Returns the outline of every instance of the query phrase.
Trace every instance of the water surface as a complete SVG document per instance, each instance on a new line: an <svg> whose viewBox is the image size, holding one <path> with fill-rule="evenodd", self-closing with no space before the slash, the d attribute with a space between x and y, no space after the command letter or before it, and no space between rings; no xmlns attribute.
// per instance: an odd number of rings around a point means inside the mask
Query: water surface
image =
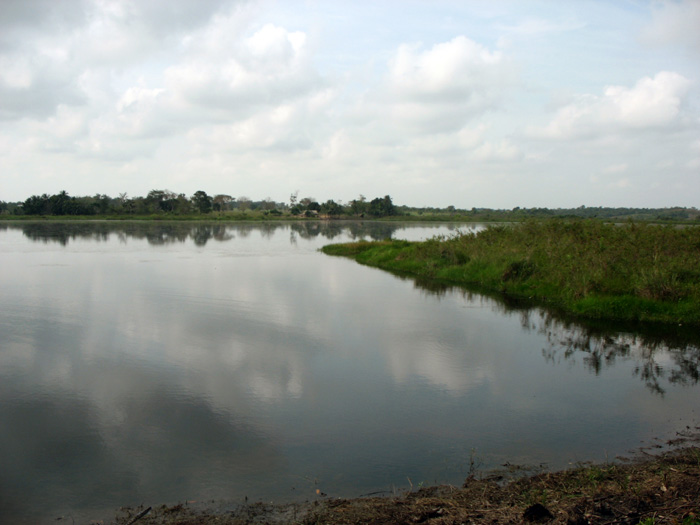
<svg viewBox="0 0 700 525"><path fill-rule="evenodd" d="M457 226L374 223L207 224L99 223L0 223L0 522L34 523L72 516L77 522L105 517L122 505L174 503L187 500L303 500L317 497L317 490L332 496L351 496L436 483L460 484L475 466L486 470L507 462L560 468L579 461L608 459L697 422L700 350L695 335L642 333L616 327L586 326L563 322L550 314L456 289L423 285L317 251L324 244L364 238L420 239L454 232Z"/></svg>

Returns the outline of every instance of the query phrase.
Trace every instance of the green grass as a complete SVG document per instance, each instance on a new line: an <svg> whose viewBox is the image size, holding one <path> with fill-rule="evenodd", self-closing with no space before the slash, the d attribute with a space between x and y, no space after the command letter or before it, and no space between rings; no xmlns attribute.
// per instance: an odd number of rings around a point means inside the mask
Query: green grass
<svg viewBox="0 0 700 525"><path fill-rule="evenodd" d="M700 325L700 228L664 226L642 223L608 224L592 220L551 220L547 221L530 221L510 226L492 226L480 232L438 237L422 242L395 241L365 242L326 246L323 253L353 257L361 263L399 273L485 289L548 304L576 316L590 318Z"/></svg>

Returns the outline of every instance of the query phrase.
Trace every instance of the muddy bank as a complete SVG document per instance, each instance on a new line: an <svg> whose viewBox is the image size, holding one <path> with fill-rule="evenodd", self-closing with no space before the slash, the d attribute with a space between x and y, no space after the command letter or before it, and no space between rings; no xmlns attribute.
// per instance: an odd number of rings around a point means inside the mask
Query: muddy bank
<svg viewBox="0 0 700 525"><path fill-rule="evenodd" d="M147 511L143 508L121 509L113 523L120 525L174 525L291 523L306 525L321 523L340 524L404 524L419 523L442 524L477 523L551 523L576 525L622 523L635 524L639 523L700 525L700 435L698 427L667 444L670 449L654 454L644 450L632 459L620 459L613 463L600 465L588 465L560 472L547 473L506 481L496 472L468 478L462 487L444 486L425 488L398 496L348 499L334 499L321 497L316 501L282 505L257 503L234 508L201 510L188 505L164 506Z"/></svg>

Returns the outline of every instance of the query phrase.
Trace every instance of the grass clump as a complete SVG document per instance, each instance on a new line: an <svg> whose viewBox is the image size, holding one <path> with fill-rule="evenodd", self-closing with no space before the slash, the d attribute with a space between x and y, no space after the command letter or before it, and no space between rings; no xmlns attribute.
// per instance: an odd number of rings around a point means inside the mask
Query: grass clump
<svg viewBox="0 0 700 525"><path fill-rule="evenodd" d="M667 226L643 223L609 224L591 220L530 221L514 225L496 225L476 233L461 233L450 237L442 236L422 242L392 241L354 243L343 248L332 245L322 249L327 254L352 256L359 262L392 271L464 285L470 285L542 302L581 317L673 323L700 324L700 228Z"/></svg>

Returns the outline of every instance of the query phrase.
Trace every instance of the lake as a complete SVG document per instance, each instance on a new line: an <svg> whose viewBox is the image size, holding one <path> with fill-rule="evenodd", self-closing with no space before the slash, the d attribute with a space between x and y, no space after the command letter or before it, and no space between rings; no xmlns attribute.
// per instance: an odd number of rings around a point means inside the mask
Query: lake
<svg viewBox="0 0 700 525"><path fill-rule="evenodd" d="M568 322L542 310L458 289L406 279L317 251L324 244L361 239L422 239L481 227L476 225L318 222L284 223L0 223L0 523L55 523L56 518L84 521L109 518L119 506L197 501L293 501L374 493L390 494L438 483L460 484L472 473L511 464L560 469L579 462L611 460L644 445L659 443L700 420L700 337L682 327L664 332Z"/></svg>

